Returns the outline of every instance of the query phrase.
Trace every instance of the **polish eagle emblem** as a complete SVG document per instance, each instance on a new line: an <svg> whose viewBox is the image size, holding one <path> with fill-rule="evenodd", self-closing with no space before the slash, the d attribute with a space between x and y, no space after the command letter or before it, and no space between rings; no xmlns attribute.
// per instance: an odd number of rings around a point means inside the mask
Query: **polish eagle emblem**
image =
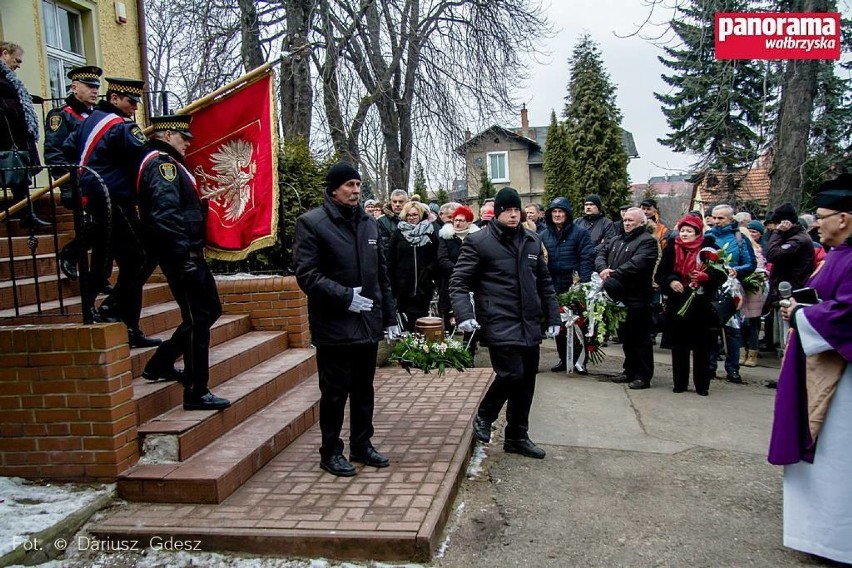
<svg viewBox="0 0 852 568"><path fill-rule="evenodd" d="M252 160L253 154L253 148L251 143L243 139L236 139L223 144L209 157L215 174L208 174L200 165L196 167L194 172L199 183L199 189L202 197L214 202L221 206L224 211L224 219L228 221L236 221L242 216L251 197L251 182L255 176L257 168L256 162Z"/></svg>

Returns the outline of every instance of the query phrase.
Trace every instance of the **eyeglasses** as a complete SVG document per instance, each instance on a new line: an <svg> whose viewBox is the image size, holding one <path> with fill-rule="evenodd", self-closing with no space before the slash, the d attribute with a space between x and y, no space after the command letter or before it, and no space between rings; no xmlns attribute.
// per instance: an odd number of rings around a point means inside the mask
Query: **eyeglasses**
<svg viewBox="0 0 852 568"><path fill-rule="evenodd" d="M844 211L836 211L825 216L817 214L816 213L815 218L818 222L819 221L841 214L848 213Z"/></svg>
<svg viewBox="0 0 852 568"><path fill-rule="evenodd" d="M464 218L456 218L458 219L453 219L453 223L465 223L468 221Z"/></svg>

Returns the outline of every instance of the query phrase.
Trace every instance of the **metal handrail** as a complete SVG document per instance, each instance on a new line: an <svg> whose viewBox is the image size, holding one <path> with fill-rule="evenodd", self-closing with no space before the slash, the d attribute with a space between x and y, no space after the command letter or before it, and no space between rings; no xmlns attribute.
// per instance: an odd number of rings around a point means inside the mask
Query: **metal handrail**
<svg viewBox="0 0 852 568"><path fill-rule="evenodd" d="M48 176L48 180L63 177L54 170L71 171L70 183L72 211L74 216L74 238L85 238L84 208L77 177L80 170L84 170L92 174L97 183L94 187L99 187L106 214L105 222L106 246L110 244L112 226L110 197L106 184L97 172L88 167L81 167L75 164L53 164L48 166L33 166L9 168L0 168L0 191L10 191L5 182L9 172L26 170L31 180L24 198L10 206L8 199L0 210L0 222L5 220L7 231L6 237L9 249L9 273L12 284L14 310L16 317L21 316L20 284L16 274L15 257L11 215L24 208L32 209L34 201L30 192L34 180L43 172ZM67 315L62 285L63 277L60 270L60 258L58 220L54 190L57 186L47 182L47 194L42 187L40 197L48 194L53 224L52 233L56 263L57 296L60 314ZM92 323L95 295L90 293L89 289L92 271L88 265L87 255L83 254L79 260L78 276L80 280L80 290L82 314L84 323ZM39 236L36 229L31 224L27 241L32 269L36 309L36 315L53 315L46 313L42 305L39 268L37 254Z"/></svg>

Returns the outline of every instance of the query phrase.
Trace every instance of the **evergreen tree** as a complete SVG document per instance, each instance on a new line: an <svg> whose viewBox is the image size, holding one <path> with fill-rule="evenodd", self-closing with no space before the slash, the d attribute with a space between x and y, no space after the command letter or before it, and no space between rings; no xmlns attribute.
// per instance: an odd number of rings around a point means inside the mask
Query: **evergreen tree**
<svg viewBox="0 0 852 568"><path fill-rule="evenodd" d="M440 186L436 194L436 200L439 205L443 205L449 202L449 194L445 188L441 187Z"/></svg>
<svg viewBox="0 0 852 568"><path fill-rule="evenodd" d="M671 26L680 41L676 47L663 47L666 55L657 58L674 73L661 76L671 88L670 93L655 93L671 130L666 137L657 141L678 152L693 153L698 159L696 167L700 172L735 172L749 166L758 156L763 143L756 131L771 119L771 113L765 112L772 95L765 83L767 66L753 60L716 60L714 50L714 20L716 12L747 12L755 8L750 0L689 0L681 4ZM732 175L725 175L720 180L726 184L729 200L736 203L736 188Z"/></svg>
<svg viewBox="0 0 852 568"><path fill-rule="evenodd" d="M605 212L613 213L629 196L629 185L627 167L629 159L622 142L623 132L620 125L622 116L615 103L615 88L604 68L598 45L588 35L584 35L575 46L570 60L571 72L568 88L567 104L564 111L566 129L567 175L565 192L576 212L582 211L582 199L586 194L595 193L601 196Z"/></svg>
<svg viewBox="0 0 852 568"><path fill-rule="evenodd" d="M486 170L483 168L480 178L480 185L478 197L478 205L481 207L486 199L493 198L496 194L494 186Z"/></svg>
<svg viewBox="0 0 852 568"><path fill-rule="evenodd" d="M556 196L563 196L568 197L567 190L570 181L569 170L569 153L567 147L567 131L564 124L557 120L556 113L552 111L550 125L548 129L543 157L544 191L541 203L546 207Z"/></svg>
<svg viewBox="0 0 852 568"><path fill-rule="evenodd" d="M414 194L420 195L421 199L424 203L428 201L428 193L423 165L417 160L415 167L415 175L413 191Z"/></svg>

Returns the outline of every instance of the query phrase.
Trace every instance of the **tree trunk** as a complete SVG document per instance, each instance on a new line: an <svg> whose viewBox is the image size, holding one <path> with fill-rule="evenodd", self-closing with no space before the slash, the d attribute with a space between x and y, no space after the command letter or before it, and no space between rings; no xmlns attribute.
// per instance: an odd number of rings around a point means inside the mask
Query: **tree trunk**
<svg viewBox="0 0 852 568"><path fill-rule="evenodd" d="M805 181L805 169L813 108L820 62L816 60L788 60L786 65L782 87L781 105L778 120L774 159L770 174L769 208L773 209L782 203L789 202L798 210L802 199L802 192ZM833 3L826 0L799 0L792 2L792 12L826 12Z"/></svg>
<svg viewBox="0 0 852 568"><path fill-rule="evenodd" d="M280 84L280 99L281 115L284 137L291 140L300 140L309 143L312 114L313 91L311 79L310 50L307 31L311 28L311 16L314 12L314 0L286 0L286 33L282 48L286 53L281 65Z"/></svg>
<svg viewBox="0 0 852 568"><path fill-rule="evenodd" d="M238 0L240 15L241 49L241 56L244 67L246 71L256 68L264 63L264 59L260 44L260 37L258 17L255 0Z"/></svg>

